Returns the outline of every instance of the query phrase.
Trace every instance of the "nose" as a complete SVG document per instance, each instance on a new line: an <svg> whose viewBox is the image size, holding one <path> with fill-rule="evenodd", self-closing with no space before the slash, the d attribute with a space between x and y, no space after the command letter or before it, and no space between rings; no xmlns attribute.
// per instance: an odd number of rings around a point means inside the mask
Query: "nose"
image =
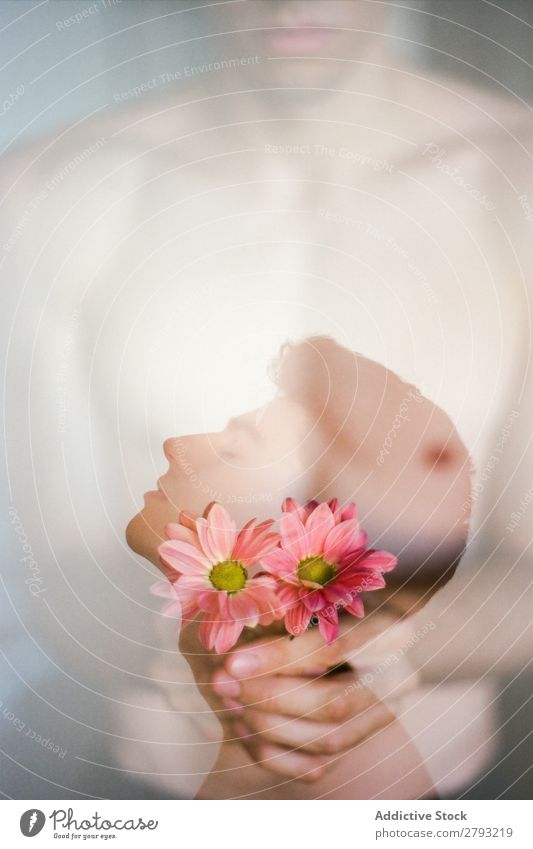
<svg viewBox="0 0 533 849"><path fill-rule="evenodd" d="M181 464L188 463L194 465L202 465L213 451L212 441L209 434L197 434L170 438L164 441L163 446L164 453L168 461Z"/></svg>
<svg viewBox="0 0 533 849"><path fill-rule="evenodd" d="M176 459L177 439L173 437L166 439L163 443L163 450L166 457L169 462L170 462Z"/></svg>

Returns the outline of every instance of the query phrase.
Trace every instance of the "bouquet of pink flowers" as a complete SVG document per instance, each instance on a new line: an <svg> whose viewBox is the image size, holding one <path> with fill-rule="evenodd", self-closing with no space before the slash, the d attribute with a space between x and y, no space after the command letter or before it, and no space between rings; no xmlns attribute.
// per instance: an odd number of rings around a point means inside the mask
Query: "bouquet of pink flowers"
<svg viewBox="0 0 533 849"><path fill-rule="evenodd" d="M253 518L240 531L224 507L217 503L210 504L200 518L181 510L178 521L166 527L167 539L159 548L160 560L172 570L170 580L158 581L151 591L168 599L162 613L180 618L184 625L200 616L199 637L205 648L222 654L235 645L245 626L251 628L282 620L289 634L299 636L315 621L325 641L330 644L338 636L340 608L357 617L365 615L360 593L385 587L383 574L396 567L397 559L387 551L367 549L367 535L360 527L354 502L341 506L336 499L324 502L311 501L303 505L288 497L283 503L278 533L273 530L274 519L258 523Z"/></svg>

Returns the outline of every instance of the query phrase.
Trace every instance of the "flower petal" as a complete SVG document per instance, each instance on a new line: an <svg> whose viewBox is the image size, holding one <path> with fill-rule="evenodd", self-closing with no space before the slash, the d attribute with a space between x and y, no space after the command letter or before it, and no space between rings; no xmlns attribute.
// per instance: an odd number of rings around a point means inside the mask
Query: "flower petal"
<svg viewBox="0 0 533 849"><path fill-rule="evenodd" d="M295 605L300 603L299 590L294 586L287 584L283 584L278 591L277 594L280 606L286 610Z"/></svg>
<svg viewBox="0 0 533 849"><path fill-rule="evenodd" d="M316 612L326 606L327 602L322 591L316 590L312 591L304 590L300 590L300 600L306 607L306 608L312 612Z"/></svg>
<svg viewBox="0 0 533 849"><path fill-rule="evenodd" d="M328 501L328 504L333 515L337 524L340 520L341 522L340 516L336 515L339 509L339 501L337 498L333 498Z"/></svg>
<svg viewBox="0 0 533 849"><path fill-rule="evenodd" d="M217 653L224 653L230 650L235 644L239 638L244 627L244 623L237 621L227 620L229 621L218 621L215 625L214 648Z"/></svg>
<svg viewBox="0 0 533 849"><path fill-rule="evenodd" d="M229 596L228 601L228 607L231 618L244 624L254 627L258 624L259 608L253 596L253 594L244 590L236 593ZM262 591L268 593L267 589ZM259 593L262 588L258 588Z"/></svg>
<svg viewBox="0 0 533 849"><path fill-rule="evenodd" d="M176 592L186 588L188 591L203 592L207 590L214 590L207 573L200 575L193 574L195 575L186 574L180 575L176 582L173 585Z"/></svg>
<svg viewBox="0 0 533 849"><path fill-rule="evenodd" d="M208 534L210 548L217 558L216 562L222 562L232 559L232 554L237 535L235 522L231 518L229 514L223 506L215 502L207 514Z"/></svg>
<svg viewBox="0 0 533 849"><path fill-rule="evenodd" d="M348 502L340 507L340 521L354 520L358 521L358 513L356 504L353 502Z"/></svg>
<svg viewBox="0 0 533 849"><path fill-rule="evenodd" d="M150 586L150 592L154 595L161 597L168 598L175 598L175 591L173 585L169 580L165 579L166 580L159 580Z"/></svg>
<svg viewBox="0 0 533 849"><path fill-rule="evenodd" d="M202 552L194 546L189 543L174 539L166 541L159 546L158 552L163 562L183 574L199 575L203 575L210 570L211 566L208 560Z"/></svg>
<svg viewBox="0 0 533 849"><path fill-rule="evenodd" d="M384 577L380 572L361 571L360 573L351 573L349 581L352 591L361 592L367 592L375 590L382 589L386 584Z"/></svg>
<svg viewBox="0 0 533 849"><path fill-rule="evenodd" d="M315 508L306 520L305 527L308 541L308 545L312 554L320 555L324 549L324 543L329 534L335 527L335 523L333 515L328 504L324 502Z"/></svg>
<svg viewBox="0 0 533 849"><path fill-rule="evenodd" d="M248 521L237 534L237 535L233 551L233 555L234 559L238 560L241 558L243 549L244 549L253 537L254 533L259 529L255 526L256 520L255 518Z"/></svg>
<svg viewBox="0 0 533 849"><path fill-rule="evenodd" d="M283 618L283 614L275 605L267 611L260 613L259 620L259 624L263 626L268 626L279 619Z"/></svg>
<svg viewBox="0 0 533 849"><path fill-rule="evenodd" d="M303 523L305 523L312 512L318 507L320 502L314 500L308 500L303 508L304 510L305 519Z"/></svg>
<svg viewBox="0 0 533 849"><path fill-rule="evenodd" d="M361 619L364 615L364 607L363 602L360 596L356 595L351 603L347 605L343 608L349 613Z"/></svg>
<svg viewBox="0 0 533 849"><path fill-rule="evenodd" d="M370 549L366 553L362 563L365 567L382 572L388 572L394 569L398 562L396 557L388 551L380 550L374 550Z"/></svg>
<svg viewBox="0 0 533 849"><path fill-rule="evenodd" d="M261 563L264 569L269 573L284 580L288 580L294 583L298 583L297 570L297 561L291 553L283 549L277 548L262 558Z"/></svg>
<svg viewBox="0 0 533 849"><path fill-rule="evenodd" d="M210 589L208 580L195 576L183 575L174 583L174 589L177 597L182 608L182 614L183 618L189 619L198 613L200 609L199 600L200 596Z"/></svg>
<svg viewBox="0 0 533 849"><path fill-rule="evenodd" d="M253 553L250 553L250 546L255 549L260 541L266 538L269 534L275 520L266 520L255 526L256 519L252 519L238 532L235 544L233 550L233 559L239 560L252 558Z"/></svg>
<svg viewBox="0 0 533 849"><path fill-rule="evenodd" d="M233 555L233 559L240 560L248 568L260 561L265 556L277 547L279 543L279 534L266 531L260 531L253 536L246 544L237 545L236 550Z"/></svg>
<svg viewBox="0 0 533 849"><path fill-rule="evenodd" d="M186 581L198 581L201 587L205 586L202 580L195 577L191 578L182 575L173 583L167 580L155 582L150 589L153 595L167 599L167 602L160 611L163 616L168 617L186 620L190 620L195 617L199 610L197 601L198 591L195 589L191 589L186 586L179 588L178 583Z"/></svg>
<svg viewBox="0 0 533 849"><path fill-rule="evenodd" d="M337 638L339 629L338 620L338 610L334 607L328 607L317 614L319 622L319 630L326 643L331 643Z"/></svg>
<svg viewBox="0 0 533 849"><path fill-rule="evenodd" d="M214 614L218 614L219 608L218 594L216 590L212 589L206 589L205 591L197 595L197 603L199 608L206 613Z"/></svg>
<svg viewBox="0 0 533 849"><path fill-rule="evenodd" d="M206 519L201 517L196 520L196 526L199 542L199 543L211 565L214 565L219 562L215 551L211 548L211 542L208 531L208 523Z"/></svg>
<svg viewBox="0 0 533 849"><path fill-rule="evenodd" d="M259 623L262 625L269 624L274 621L283 618L285 613L285 609L276 593L271 591L261 593L259 596L254 587L251 591L259 610Z"/></svg>
<svg viewBox="0 0 533 849"><path fill-rule="evenodd" d="M290 553L298 560L304 559L309 555L315 553L308 550L308 542L306 532L304 526L296 514L292 513L283 513L280 521L281 541L282 548Z"/></svg>
<svg viewBox="0 0 533 849"><path fill-rule="evenodd" d="M232 618L229 609L229 600L230 596L224 591L216 591L216 597L218 602L219 618L224 620L228 620Z"/></svg>
<svg viewBox="0 0 533 849"><path fill-rule="evenodd" d="M357 522L353 520L343 521L334 526L328 535L324 543L324 558L330 562L337 563L349 552L363 547L366 542L367 536L365 532L360 530Z"/></svg>
<svg viewBox="0 0 533 849"><path fill-rule="evenodd" d="M283 501L282 506L282 512L293 513L298 517L304 525L307 517L309 515L309 511L295 499L288 497Z"/></svg>
<svg viewBox="0 0 533 849"><path fill-rule="evenodd" d="M311 618L312 614L304 605L300 603L289 610L285 617L285 626L288 632L294 636L297 636L303 633L307 628Z"/></svg>
<svg viewBox="0 0 533 849"><path fill-rule="evenodd" d="M180 620L184 618L188 620L190 619L190 615L195 609L197 610L196 606L193 603L190 610L185 609L183 605L179 603L176 599L175 601L170 601L165 604L161 610L161 615L168 618L174 618Z"/></svg>
<svg viewBox="0 0 533 849"><path fill-rule="evenodd" d="M330 583L324 587L324 595L328 602L342 606L349 604L355 592L351 590L350 586L345 584L340 581L336 581Z"/></svg>
<svg viewBox="0 0 533 849"><path fill-rule="evenodd" d="M275 577L265 572L261 572L248 579L247 586L254 587L265 587L272 591L276 591L279 584Z"/></svg>
<svg viewBox="0 0 533 849"><path fill-rule="evenodd" d="M181 525L187 528L196 533L196 522L197 516L189 511L181 510L179 516L179 521Z"/></svg>
<svg viewBox="0 0 533 849"><path fill-rule="evenodd" d="M165 534L170 539L174 539L183 541L193 545L198 546L198 537L196 531L196 529L192 530L190 528L186 527L179 523L170 523L165 526Z"/></svg>
<svg viewBox="0 0 533 849"><path fill-rule="evenodd" d="M214 649L218 620L217 618L205 617L201 620L198 633L200 641L204 647L210 651Z"/></svg>

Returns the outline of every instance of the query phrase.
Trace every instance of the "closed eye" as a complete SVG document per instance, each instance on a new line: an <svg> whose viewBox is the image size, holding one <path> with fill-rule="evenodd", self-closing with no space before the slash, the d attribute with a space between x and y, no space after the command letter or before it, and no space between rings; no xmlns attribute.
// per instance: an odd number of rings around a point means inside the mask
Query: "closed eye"
<svg viewBox="0 0 533 849"><path fill-rule="evenodd" d="M229 420L227 427L227 430L234 433L240 433L244 434L252 439L256 442L260 442L261 438L257 427L245 418L237 418Z"/></svg>
<svg viewBox="0 0 533 849"><path fill-rule="evenodd" d="M239 417L230 420L224 431L221 434L221 439L218 445L218 456L222 461L231 462L239 459L248 454L250 449L251 443L257 444L262 441L258 429L249 421L243 417Z"/></svg>
<svg viewBox="0 0 533 849"><path fill-rule="evenodd" d="M237 457L237 453L235 451L228 448L222 448L218 453L219 459L227 461L232 461Z"/></svg>

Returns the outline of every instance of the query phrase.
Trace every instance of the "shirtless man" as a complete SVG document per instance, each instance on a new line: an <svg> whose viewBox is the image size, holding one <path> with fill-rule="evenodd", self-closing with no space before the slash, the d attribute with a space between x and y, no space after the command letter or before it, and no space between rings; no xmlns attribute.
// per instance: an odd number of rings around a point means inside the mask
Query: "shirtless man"
<svg viewBox="0 0 533 849"><path fill-rule="evenodd" d="M312 495L320 499L356 500L362 526L368 529L372 547L386 547L398 553L399 562L386 590L364 596L368 614L362 623L341 616L341 637L328 647L312 629L293 642L280 635L278 626L264 630L261 639L249 631L236 651L222 657L201 648L195 625L182 624L180 646L206 699L221 720L225 737L216 762L200 793L202 798L305 798L310 795L349 798L417 798L435 793L417 750L393 714L361 681L362 667L358 658L359 683L345 662L361 646L424 603L442 580L449 579L466 542L470 476L469 456L448 417L390 371L337 345L332 339L318 337L284 348L276 369L280 395L260 409L234 418L222 432L167 439L164 448L170 468L159 480L157 490L147 493L143 510L129 524L127 538L133 548L175 579L174 571L161 564L157 550L169 521L175 522L180 508L199 515L205 507L204 487L243 525L253 513L266 520L288 492L304 502ZM386 437L399 410L404 419L391 445ZM178 711L183 690L175 686L170 700ZM272 664L271 675L265 676L260 664ZM252 764L243 751L242 739L252 757ZM418 721L423 727L426 712L419 712Z"/></svg>
<svg viewBox="0 0 533 849"><path fill-rule="evenodd" d="M471 544L463 566L486 578L485 559L528 484L525 462L515 469L529 438L528 305L530 226L524 206L533 194L527 132L530 113L514 99L427 74L395 55L384 6L331 1L229 4L205 20L206 32L227 32L213 39L223 56L247 57L251 61L81 124L14 156L2 180L4 272L13 283L7 293L9 328L7 432L13 503L21 505L43 563L57 550L60 563L76 554L76 570L67 577L79 600L70 613L71 591L49 593L72 638L100 658L91 601L107 597L110 580L125 591L105 617L130 641L151 643L140 631L137 603L125 596L135 578L120 539L140 492L151 486L161 441L170 434L218 431L231 414L263 404L266 389L256 378L285 339L326 333L414 386L452 421L481 479L472 478ZM497 549L503 563L513 563L527 542L525 521ZM487 580L459 595L459 603L482 607ZM488 526L483 523L499 475L507 488ZM105 642L106 657L122 668L124 645ZM429 476L443 446L438 433L426 458ZM193 780L157 779L174 792L188 792ZM487 605L472 627L474 635L487 623ZM436 629L446 646L453 624ZM152 772L157 773L161 746L154 746ZM298 776L302 766L285 763L286 774ZM230 388L220 375L234 374ZM79 693L71 694L75 712Z"/></svg>

